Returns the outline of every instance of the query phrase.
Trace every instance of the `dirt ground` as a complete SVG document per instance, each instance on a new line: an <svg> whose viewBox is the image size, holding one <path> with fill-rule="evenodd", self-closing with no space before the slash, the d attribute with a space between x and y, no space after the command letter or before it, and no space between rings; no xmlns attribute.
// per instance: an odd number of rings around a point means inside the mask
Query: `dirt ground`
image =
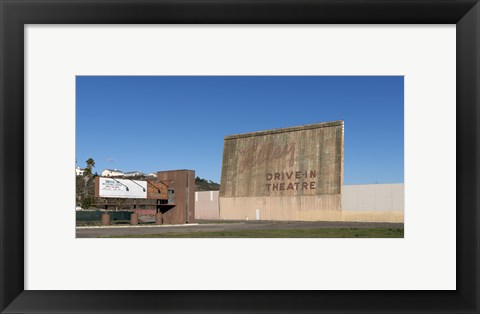
<svg viewBox="0 0 480 314"><path fill-rule="evenodd" d="M149 224L132 226L128 225L122 226L118 226L76 227L76 238L91 238L115 236L120 236L165 233L180 233L204 231L212 232L219 231L263 230L300 229L333 228L404 228L403 223L384 223L362 222L299 222L267 221L240 221L230 222L206 221L199 221L194 224L184 225L157 225Z"/></svg>

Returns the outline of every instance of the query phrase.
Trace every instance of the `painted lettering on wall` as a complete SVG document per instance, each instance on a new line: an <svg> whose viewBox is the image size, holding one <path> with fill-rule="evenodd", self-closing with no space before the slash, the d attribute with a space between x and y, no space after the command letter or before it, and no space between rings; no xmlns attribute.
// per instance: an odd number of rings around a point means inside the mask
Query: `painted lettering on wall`
<svg viewBox="0 0 480 314"><path fill-rule="evenodd" d="M269 173L266 174L266 187L267 191L278 191L297 190L316 189L316 184L315 180L316 176L316 170L310 170L308 171L296 171ZM281 182L286 180L288 182Z"/></svg>
<svg viewBox="0 0 480 314"><path fill-rule="evenodd" d="M101 190L110 191L124 191L125 189L123 185L120 182L112 180L105 179L100 182L100 188Z"/></svg>
<svg viewBox="0 0 480 314"><path fill-rule="evenodd" d="M140 180L115 179L111 179L103 177L99 177L99 187L98 189L100 197L125 198L147 198L147 182Z"/></svg>
<svg viewBox="0 0 480 314"><path fill-rule="evenodd" d="M295 151L296 147L296 143L292 142L284 145L277 145L273 143L269 143L264 145L260 145L256 143L240 150L239 173L243 172L246 168L250 168L264 163L279 159L284 158L288 159L288 164L290 167L294 165Z"/></svg>

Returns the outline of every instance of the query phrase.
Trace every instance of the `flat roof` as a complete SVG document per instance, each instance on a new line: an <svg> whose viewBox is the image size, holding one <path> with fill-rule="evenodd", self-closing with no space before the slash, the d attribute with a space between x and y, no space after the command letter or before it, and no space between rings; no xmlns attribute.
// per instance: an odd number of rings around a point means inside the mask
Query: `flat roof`
<svg viewBox="0 0 480 314"><path fill-rule="evenodd" d="M290 132L304 130L320 128L338 126L343 126L345 120L337 120L335 121L318 123L314 124L309 124L305 125L274 129L268 130L259 131L247 133L237 134L226 136L223 138L226 140L242 138L255 136L259 136L272 134Z"/></svg>

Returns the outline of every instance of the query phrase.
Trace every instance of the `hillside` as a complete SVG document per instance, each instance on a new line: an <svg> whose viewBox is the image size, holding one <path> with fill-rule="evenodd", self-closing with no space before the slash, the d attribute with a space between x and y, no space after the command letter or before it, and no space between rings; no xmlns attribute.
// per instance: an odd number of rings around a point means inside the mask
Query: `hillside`
<svg viewBox="0 0 480 314"><path fill-rule="evenodd" d="M197 176L195 179L195 183L196 191L213 191L220 190L220 184L217 183L210 180L203 179Z"/></svg>

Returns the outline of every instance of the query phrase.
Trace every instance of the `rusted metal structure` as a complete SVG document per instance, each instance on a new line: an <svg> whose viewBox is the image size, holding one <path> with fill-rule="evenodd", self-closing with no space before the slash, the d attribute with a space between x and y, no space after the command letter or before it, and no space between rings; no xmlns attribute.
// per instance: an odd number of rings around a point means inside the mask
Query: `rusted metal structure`
<svg viewBox="0 0 480 314"><path fill-rule="evenodd" d="M102 177L96 177L95 182L95 206L107 210L123 210L132 212L131 223L136 224L141 220L147 216L155 217L154 220L156 224L181 224L194 222L195 218L195 172L192 170L172 170L170 171L158 171L156 179L140 180L136 180L108 178L117 182L115 188L119 190L119 194L125 194L125 197L106 197L100 192ZM128 197L129 186L123 183L129 181L133 182L130 187L141 184L145 188L139 187L144 190L144 197L140 198L132 198Z"/></svg>
<svg viewBox="0 0 480 314"><path fill-rule="evenodd" d="M193 223L195 220L195 171L191 170L173 170L171 171L163 171L157 172L157 178L168 185L169 188L172 192L168 200L170 201L174 201L174 207L170 210L161 211L161 218L164 224Z"/></svg>
<svg viewBox="0 0 480 314"><path fill-rule="evenodd" d="M343 121L329 122L228 136L224 140L224 146L219 203L220 219L281 220L334 220L341 215L341 197L344 168L344 144Z"/></svg>

